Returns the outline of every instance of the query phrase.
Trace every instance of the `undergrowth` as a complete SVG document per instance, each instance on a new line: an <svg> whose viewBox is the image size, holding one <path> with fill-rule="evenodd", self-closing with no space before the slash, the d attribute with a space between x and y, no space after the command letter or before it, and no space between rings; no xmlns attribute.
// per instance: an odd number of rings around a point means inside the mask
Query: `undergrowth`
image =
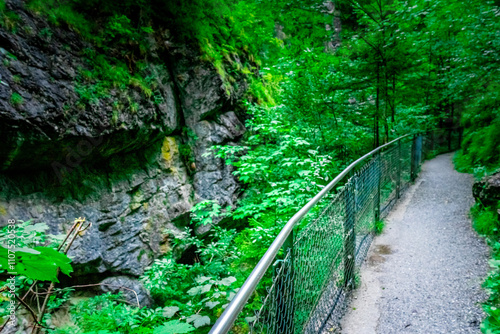
<svg viewBox="0 0 500 334"><path fill-rule="evenodd" d="M487 301L483 303L483 308L487 316L481 324L481 329L484 334L495 334L500 333L500 238L500 224L499 215L500 203L488 206L485 206L481 203L477 203L472 207L470 212L475 230L481 235L485 237L491 250L491 258L489 262L491 269L482 286L487 291L488 295Z"/></svg>

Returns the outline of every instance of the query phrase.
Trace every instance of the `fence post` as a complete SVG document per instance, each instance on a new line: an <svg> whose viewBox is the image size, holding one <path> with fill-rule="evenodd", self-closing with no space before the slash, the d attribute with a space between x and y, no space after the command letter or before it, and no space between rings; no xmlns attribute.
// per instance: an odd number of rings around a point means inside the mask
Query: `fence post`
<svg viewBox="0 0 500 334"><path fill-rule="evenodd" d="M294 306L295 289L294 282L294 264L293 253L294 249L293 242L294 244L293 229L292 231L285 241L282 247L284 254L284 259L275 268L275 276L278 275L281 269L281 276L277 277L275 294L276 292L276 314L274 315L275 319L280 325L276 327L276 331L275 334L289 334L294 332L294 315L295 311ZM286 257L288 253L290 254L287 261Z"/></svg>
<svg viewBox="0 0 500 334"><path fill-rule="evenodd" d="M397 171L396 190L396 198L399 199L400 199L401 178L401 155L402 157L401 150L401 140L398 140L398 150L397 167Z"/></svg>
<svg viewBox="0 0 500 334"><path fill-rule="evenodd" d="M416 151L416 140L417 136L415 135L414 135L412 140L411 155L411 172L410 174L412 183L414 180L415 182L416 176L416 162L417 158Z"/></svg>
<svg viewBox="0 0 500 334"><path fill-rule="evenodd" d="M356 216L355 207L355 195L353 187L354 176L346 185L345 198L345 206L346 214L344 222L344 284L346 288L350 288L354 285L352 283L354 279L355 255L355 214Z"/></svg>
<svg viewBox="0 0 500 334"><path fill-rule="evenodd" d="M375 221L380 221L380 213L381 191L382 168L381 161L381 153L377 152L375 157L376 161L375 164L376 168L377 182L377 188L375 197L375 201L374 205L375 209Z"/></svg>

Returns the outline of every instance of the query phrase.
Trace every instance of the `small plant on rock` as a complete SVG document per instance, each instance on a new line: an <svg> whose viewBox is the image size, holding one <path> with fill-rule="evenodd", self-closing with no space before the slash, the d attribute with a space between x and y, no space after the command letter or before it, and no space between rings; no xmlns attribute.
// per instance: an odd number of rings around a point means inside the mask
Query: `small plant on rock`
<svg viewBox="0 0 500 334"><path fill-rule="evenodd" d="M15 92L11 95L10 101L11 105L15 107L20 106L23 102L24 101L22 96L19 94Z"/></svg>

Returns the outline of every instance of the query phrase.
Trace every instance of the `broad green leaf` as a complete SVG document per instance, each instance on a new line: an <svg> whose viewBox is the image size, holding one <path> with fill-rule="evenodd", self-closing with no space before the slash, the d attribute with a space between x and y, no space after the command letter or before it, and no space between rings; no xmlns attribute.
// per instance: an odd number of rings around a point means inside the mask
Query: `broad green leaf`
<svg viewBox="0 0 500 334"><path fill-rule="evenodd" d="M198 314L194 314L187 318L186 320L188 323L193 322L193 326L196 328L198 328L202 326L209 325L210 323L210 318L207 316L203 316Z"/></svg>
<svg viewBox="0 0 500 334"><path fill-rule="evenodd" d="M187 323L182 323L178 320L174 320L166 323L162 326L158 327L154 329L153 334L180 334L187 333L191 332L195 330L195 327Z"/></svg>
<svg viewBox="0 0 500 334"><path fill-rule="evenodd" d="M215 302L209 302L211 301L207 302L206 301L205 306L211 309L218 305L219 304L221 303L217 301Z"/></svg>
<svg viewBox="0 0 500 334"><path fill-rule="evenodd" d="M226 286L229 286L236 281L236 278L234 277L228 277L224 278L218 281L218 285L219 284Z"/></svg>
<svg viewBox="0 0 500 334"><path fill-rule="evenodd" d="M36 247L32 249L19 248L15 250L15 256L14 261L9 264L9 250L3 247L0 247L0 268L9 272L15 272L19 275L23 275L35 280L46 281L59 282L57 278L58 267L62 273L69 275L73 270L70 264L71 260L66 255L48 247Z"/></svg>
<svg viewBox="0 0 500 334"><path fill-rule="evenodd" d="M188 290L187 293L192 296L205 293L211 290L212 284L207 284L205 285L194 287Z"/></svg>
<svg viewBox="0 0 500 334"><path fill-rule="evenodd" d="M210 277L202 276L198 277L194 280L199 284L201 284L208 280L210 280Z"/></svg>
<svg viewBox="0 0 500 334"><path fill-rule="evenodd" d="M247 317L246 316L245 321L247 321L247 323L251 323L253 322L258 318L255 316L251 317Z"/></svg>
<svg viewBox="0 0 500 334"><path fill-rule="evenodd" d="M199 293L205 293L209 291L210 291L211 287L212 289L212 284L208 284L201 286L201 292Z"/></svg>
<svg viewBox="0 0 500 334"><path fill-rule="evenodd" d="M194 287L188 290L187 293L188 295L193 296L197 295L201 293L201 287L199 286L195 287Z"/></svg>
<svg viewBox="0 0 500 334"><path fill-rule="evenodd" d="M207 316L203 316L203 317L196 319L193 323L194 327L197 328L208 325L210 325L211 322L209 317Z"/></svg>
<svg viewBox="0 0 500 334"><path fill-rule="evenodd" d="M49 228L47 224L45 223L36 223L38 224L29 225L25 227L24 228L24 234L27 234L36 232L45 233Z"/></svg>
<svg viewBox="0 0 500 334"><path fill-rule="evenodd" d="M162 315L167 318L170 318L174 316L176 312L180 311L179 310L179 307L175 306L171 306L167 307L164 307L163 310Z"/></svg>

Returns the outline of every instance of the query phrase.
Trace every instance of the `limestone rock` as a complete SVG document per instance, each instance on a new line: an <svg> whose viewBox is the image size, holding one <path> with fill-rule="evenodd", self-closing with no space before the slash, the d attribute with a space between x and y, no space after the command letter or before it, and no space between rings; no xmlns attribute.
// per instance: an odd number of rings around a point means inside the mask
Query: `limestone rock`
<svg viewBox="0 0 500 334"><path fill-rule="evenodd" d="M103 292L110 292L114 294L121 292L126 299L129 304L134 305L138 303L140 307L148 307L152 305L152 300L149 293L139 281L126 276L116 276L107 278L101 282L101 286L100 287Z"/></svg>
<svg viewBox="0 0 500 334"><path fill-rule="evenodd" d="M82 55L83 49L93 47L68 28L52 26L44 18L24 9L23 1L7 0L7 8L17 13L22 27L15 33L0 27L0 91L0 227L10 219L48 223L51 234L65 234L76 217L84 217L94 225L82 236L77 238L69 252L76 277L103 277L113 275L140 276L156 257L169 252L179 257L179 250L173 249L171 238L189 223L190 210L198 201L217 200L222 207L235 206L240 192L231 166L225 165L222 159L204 155L211 146L225 144L235 145L246 130L241 119L239 103L247 87L244 78L236 78L235 88L228 92L214 66L202 59L197 46L169 44L167 49L161 41L153 46L147 71L156 78L160 103L156 103L135 88L112 89L109 96L90 104L80 104L76 85L78 74L89 66ZM114 105L127 106L129 98L137 103L137 110L114 110ZM10 100L15 92L22 97L22 103L14 103ZM40 34L43 29L51 29L50 40ZM196 233L207 233L205 228Z"/></svg>
<svg viewBox="0 0 500 334"><path fill-rule="evenodd" d="M93 47L71 30L50 26L42 16L38 16L24 9L22 2L10 1L6 5L19 16L19 25L27 28L14 32L0 28L0 44L4 52L0 52L0 75L2 83L0 89L0 170L38 169L48 167L55 161L73 167L85 161L95 161L120 152L128 152L137 149L178 129L180 123L177 98L174 92L174 83L165 64L161 66L152 63L147 70L157 80L156 101L130 85L126 90L113 88L108 95L89 103L80 103L78 77L83 69L91 70L83 54L84 49ZM13 104L11 100L14 93L22 97L22 102ZM50 31L50 37L43 37L42 31ZM132 110L131 103L137 103L136 111Z"/></svg>
<svg viewBox="0 0 500 334"><path fill-rule="evenodd" d="M487 176L480 180L475 182L473 186L473 195L476 200L487 206L496 204L500 199L500 171L491 175Z"/></svg>

